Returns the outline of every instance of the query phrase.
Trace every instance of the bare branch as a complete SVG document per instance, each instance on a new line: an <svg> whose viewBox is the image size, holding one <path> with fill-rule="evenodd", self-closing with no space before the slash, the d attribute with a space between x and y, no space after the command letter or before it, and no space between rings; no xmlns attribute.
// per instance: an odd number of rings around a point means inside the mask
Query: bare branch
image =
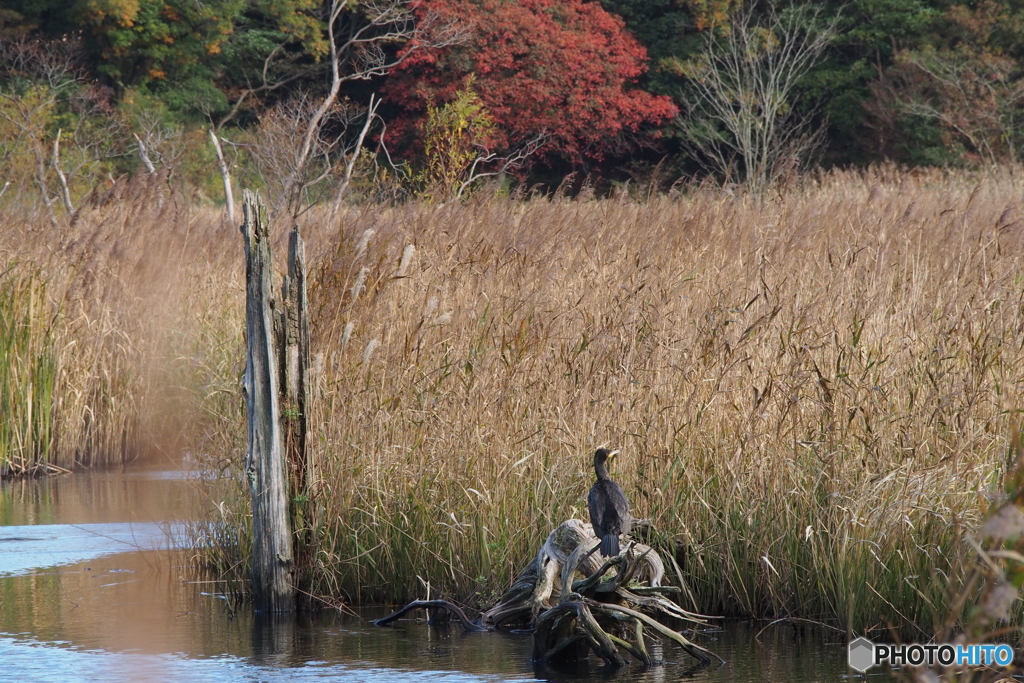
<svg viewBox="0 0 1024 683"><path fill-rule="evenodd" d="M284 196L292 208L293 217L298 215L300 197L305 186L300 182L307 164L314 151L326 117L336 104L342 83L385 75L415 51L448 45L464 39L466 33L454 21L443 22L430 14L422 24L416 21L416 0L370 0L360 3L358 12L353 11L347 0L332 0L328 18L329 63L331 74L331 83L328 93L306 122L293 171L284 179ZM385 47L404 43L407 47L392 58Z"/></svg>
<svg viewBox="0 0 1024 683"><path fill-rule="evenodd" d="M61 192L60 197L69 216L74 213L74 209L66 176L61 167L60 160L60 142L63 130L59 129L53 144L52 165L58 177L61 188Z"/></svg>
<svg viewBox="0 0 1024 683"><path fill-rule="evenodd" d="M970 150L988 163L1016 159L1016 132L1019 125L1021 103L1024 99L1024 82L1011 77L1014 62L1004 57L964 50L952 51L929 51L915 53L904 52L897 56L897 75L905 80L900 97L893 103L896 109L910 115L935 121L966 143Z"/></svg>
<svg viewBox="0 0 1024 683"><path fill-rule="evenodd" d="M234 205L232 185L230 175L230 171L224 156L220 142L219 137L213 128L210 128L209 134L214 147L224 188L226 208L226 217L229 223L234 223L235 219Z"/></svg>
<svg viewBox="0 0 1024 683"><path fill-rule="evenodd" d="M550 136L547 132L542 132L522 145L506 156L500 156L496 153L490 153L485 149L473 161L468 170L466 179L459 187L456 193L456 198L461 198L467 189L482 178L502 175L523 165L528 158L535 153L546 143ZM489 171L478 170L487 164L494 164Z"/></svg>
<svg viewBox="0 0 1024 683"><path fill-rule="evenodd" d="M148 173L152 174L156 172L156 170L148 154L146 146L138 135L133 133L138 145L139 156L146 168Z"/></svg>
<svg viewBox="0 0 1024 683"><path fill-rule="evenodd" d="M218 120L213 128L218 132L238 115L246 101L258 95L272 92L310 74L302 69L280 78L272 79L269 75L270 69L283 53L286 42L276 46L265 59L260 74L260 82L256 85L249 84L249 87L242 91L227 113Z"/></svg>
<svg viewBox="0 0 1024 683"><path fill-rule="evenodd" d="M142 159L145 166L150 173L155 172L157 166L169 167L174 165L185 151L182 126L165 122L160 114L149 109L145 109L134 114L128 122L140 147L140 158L144 147L149 163Z"/></svg>
<svg viewBox="0 0 1024 683"><path fill-rule="evenodd" d="M681 67L690 80L686 97L689 111L677 120L696 156L705 159L713 169L729 178L736 170L737 161L741 164L745 183L756 189L764 189L792 159L805 155L816 136L808 131L810 116L799 116L794 107L800 83L834 39L837 31L838 16L824 23L820 6L809 4L781 9L771 0L759 18L756 4L748 5L733 16L729 32L721 37L713 30L705 31L705 50L698 59Z"/></svg>
<svg viewBox="0 0 1024 683"><path fill-rule="evenodd" d="M351 150L346 153L345 168L339 186L332 209L332 216L336 214L340 207L341 203L350 183L356 162L363 148L366 137L374 120L377 116L376 112L381 102L380 98L374 100L375 95L371 95L364 124Z"/></svg>

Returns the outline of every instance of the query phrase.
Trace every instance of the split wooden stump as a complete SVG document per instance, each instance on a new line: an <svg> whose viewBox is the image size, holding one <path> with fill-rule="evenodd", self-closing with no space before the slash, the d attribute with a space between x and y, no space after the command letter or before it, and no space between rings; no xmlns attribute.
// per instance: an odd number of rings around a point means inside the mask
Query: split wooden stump
<svg viewBox="0 0 1024 683"><path fill-rule="evenodd" d="M247 409L248 445L243 467L251 495L253 535L252 562L252 589L256 611L289 612L296 608L296 569L309 565L309 525L302 525L302 501L308 501L311 484L317 479L306 447L309 352L308 312L304 248L297 225L289 236L288 266L280 297L275 299L269 216L257 192L244 191L244 221L240 228L244 240L246 263L246 367L243 382ZM297 532L299 556L294 539Z"/></svg>
<svg viewBox="0 0 1024 683"><path fill-rule="evenodd" d="M645 666L660 664L647 643L650 636L672 640L703 666L723 659L690 641L679 631L661 622L658 618L706 625L710 617L685 610L669 598L680 593L680 588L660 585L664 575L664 564L655 550L643 544L632 541L619 556L603 559L598 553L600 542L594 535L590 523L571 518L552 531L537 554L501 599L475 621L470 620L458 606L443 600L415 601L375 623L383 627L414 609L446 610L452 613L467 630L493 630L503 626L533 628L533 660L542 664L585 660L591 651L613 668L627 664L629 655Z"/></svg>

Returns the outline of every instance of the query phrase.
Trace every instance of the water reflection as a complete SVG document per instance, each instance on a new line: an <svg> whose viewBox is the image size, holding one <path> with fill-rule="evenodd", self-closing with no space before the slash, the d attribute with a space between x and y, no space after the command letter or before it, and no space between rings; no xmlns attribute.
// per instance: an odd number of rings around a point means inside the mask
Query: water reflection
<svg viewBox="0 0 1024 683"><path fill-rule="evenodd" d="M672 645L663 645L667 665L644 671L636 666L612 673L595 660L571 671L532 667L530 635L464 633L458 626L429 626L415 619L403 620L391 628L376 628L368 622L390 610L367 610L355 616L329 612L291 616L254 617L248 608L227 603L216 584L184 580L181 552L141 549L81 558L74 554L90 551L88 536L63 533L58 525L97 529L87 525L163 529L162 524L187 510L192 485L181 477L98 474L0 484L0 521L15 525L0 530L0 563L5 561L7 549L36 544L33 551L60 550L64 564L0 578L0 679L41 681L116 680L264 681L319 679L374 681L448 680L453 681L531 680L572 681L608 679L649 683L690 677L700 681L833 681L846 674L843 644L827 645L819 633L800 633L788 627L772 627L755 640L756 631L742 623L698 639L728 660L727 666L693 670L692 661Z"/></svg>
<svg viewBox="0 0 1024 683"><path fill-rule="evenodd" d="M199 490L190 480L191 473L176 471L139 471L127 473L85 473L30 479L0 480L0 526L143 522L162 523L169 520L184 520L195 514Z"/></svg>
<svg viewBox="0 0 1024 683"><path fill-rule="evenodd" d="M86 561L106 555L123 553L134 550L155 550L170 547L170 539L181 536L181 531L172 525L151 523L117 523L70 525L0 526L0 576L23 573L35 569Z"/></svg>

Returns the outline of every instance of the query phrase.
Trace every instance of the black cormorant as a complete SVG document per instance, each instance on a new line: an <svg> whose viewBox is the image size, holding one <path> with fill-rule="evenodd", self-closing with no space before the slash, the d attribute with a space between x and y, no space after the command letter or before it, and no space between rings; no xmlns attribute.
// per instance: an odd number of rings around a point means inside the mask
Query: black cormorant
<svg viewBox="0 0 1024 683"><path fill-rule="evenodd" d="M601 554L606 557L612 557L619 554L619 534L628 534L632 524L628 501L620 486L610 478L605 466L606 461L619 452L602 448L597 450L594 456L594 464L597 480L591 489L588 498L588 504L592 526L595 534L601 541Z"/></svg>

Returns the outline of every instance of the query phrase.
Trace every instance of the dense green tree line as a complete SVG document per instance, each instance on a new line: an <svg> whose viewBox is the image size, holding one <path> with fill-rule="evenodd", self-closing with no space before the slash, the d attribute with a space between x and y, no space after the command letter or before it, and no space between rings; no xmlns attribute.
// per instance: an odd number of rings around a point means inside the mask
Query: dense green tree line
<svg viewBox="0 0 1024 683"><path fill-rule="evenodd" d="M824 16L840 18L831 48L806 77L803 106L811 106L826 128L825 164L860 164L889 159L911 164L954 164L1015 159L1020 136L1022 53L1024 49L1024 5L1010 1L952 2L948 0L831 0L820 4ZM654 92L676 95L686 84L675 65L690 59L702 48L698 35L716 21L727 30L730 0L719 1L717 18L710 22L706 17L708 3L691 0L601 0L606 7L624 17L630 29L648 49L653 65L646 85Z"/></svg>
<svg viewBox="0 0 1024 683"><path fill-rule="evenodd" d="M5 46L0 82L1 143L10 162L16 141L37 140L33 159L36 185L45 186L51 140L67 136L66 153L83 155L76 172L102 166L108 174L142 163L110 142L85 141L98 127L80 119L117 112L122 138L131 139L146 125L154 156L176 155L197 169L208 168L213 151L200 149L203 131L212 127L228 142L233 164L245 156L245 138L274 110L279 129L290 115L301 129L299 109L281 110L288 103L322 99L330 88L331 36L377 35L378 43L348 43L341 67L356 70L373 58L390 66L345 81L322 124L324 140L360 131L359 115L368 119L363 144L390 142L392 157L424 166L422 132L430 110L458 100L460 88L473 87L489 127L489 137L472 139L481 157L508 159L529 144L531 155L514 166L520 173L553 180L571 171L603 179L647 178L655 167L667 178L711 172L723 178L754 163L736 142L737 127L728 123L729 109L759 112L755 125L802 126L784 145L775 143L772 179L789 166L860 164L889 160L912 165L969 165L1015 161L1024 138L1024 5L1008 0L826 0L808 12L785 2L720 0L373 0L7 0L0 9L0 40ZM748 108L749 100L766 97L744 80L810 35L820 42L780 101ZM397 4L422 24L443 17L461 23L462 39L431 45L420 33L387 33L373 22ZM32 115L11 113L34 98L49 102L39 110L51 118L39 131L28 132ZM55 65L41 67L25 54L25 44L48 58L65 53L64 81L52 79ZM159 148L172 132L193 142L172 153ZM728 49L749 62L730 73ZM384 93L383 103L367 109L370 94ZM423 49L406 61L402 55L419 41ZM321 155L328 162L334 147L326 143ZM53 176L49 184L75 184Z"/></svg>

